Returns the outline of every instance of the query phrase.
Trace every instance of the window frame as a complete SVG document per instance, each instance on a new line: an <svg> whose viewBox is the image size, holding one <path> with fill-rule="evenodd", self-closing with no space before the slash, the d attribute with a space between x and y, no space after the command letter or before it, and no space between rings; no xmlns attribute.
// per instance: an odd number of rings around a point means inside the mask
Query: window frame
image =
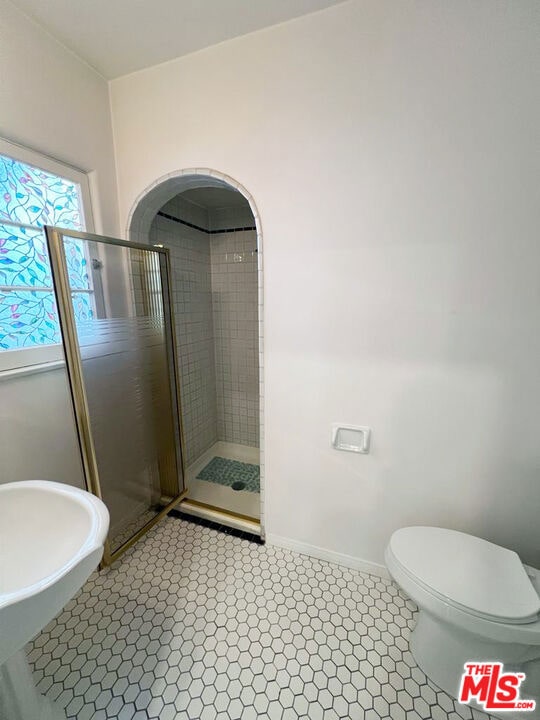
<svg viewBox="0 0 540 720"><path fill-rule="evenodd" d="M83 226L82 231L94 233L93 208L89 176L84 171L29 148L0 137L0 155L8 157L16 161L21 162L75 183L79 189L81 216ZM25 368L39 364L55 363L64 358L62 343L57 344L39 345L31 347L0 351L0 373L13 370ZM17 227L32 228L36 229L36 226L5 219L1 219L0 223Z"/></svg>

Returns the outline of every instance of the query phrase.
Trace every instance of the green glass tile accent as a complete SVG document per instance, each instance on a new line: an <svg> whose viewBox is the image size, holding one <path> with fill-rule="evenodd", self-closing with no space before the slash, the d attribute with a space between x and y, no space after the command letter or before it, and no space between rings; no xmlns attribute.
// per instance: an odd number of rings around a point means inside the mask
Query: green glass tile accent
<svg viewBox="0 0 540 720"><path fill-rule="evenodd" d="M197 476L197 478L222 485L230 487L236 490L245 490L251 492L260 493L260 466L220 457L216 456L203 468Z"/></svg>

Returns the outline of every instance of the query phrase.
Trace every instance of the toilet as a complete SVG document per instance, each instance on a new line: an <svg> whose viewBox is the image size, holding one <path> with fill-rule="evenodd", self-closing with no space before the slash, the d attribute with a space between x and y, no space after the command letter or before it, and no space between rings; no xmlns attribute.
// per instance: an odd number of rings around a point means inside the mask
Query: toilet
<svg viewBox="0 0 540 720"><path fill-rule="evenodd" d="M417 622L411 636L411 652L418 665L434 683L453 697L457 698L465 662L469 661L488 662L503 662L505 671L527 673L520 689L520 699L535 699L537 706L535 712L513 711L489 712L504 719L540 717L540 571L523 564L516 553L482 539L461 532L435 527L405 527L393 533L385 553L386 564L392 578L419 607ZM470 703L478 709L483 707Z"/></svg>

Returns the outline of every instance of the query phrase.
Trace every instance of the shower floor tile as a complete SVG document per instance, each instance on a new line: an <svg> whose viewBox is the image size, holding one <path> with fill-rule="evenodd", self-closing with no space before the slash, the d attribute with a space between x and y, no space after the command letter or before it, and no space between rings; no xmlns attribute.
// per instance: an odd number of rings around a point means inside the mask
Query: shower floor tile
<svg viewBox="0 0 540 720"><path fill-rule="evenodd" d="M487 715L462 706L434 686L417 667L409 651L409 635L414 622L415 607L389 581L268 545L263 546L184 520L167 518L104 573L95 573L68 606L29 646L29 657L39 688L65 708L69 720L297 720L353 720L488 719Z"/></svg>
<svg viewBox="0 0 540 720"><path fill-rule="evenodd" d="M234 490L244 490L249 492L260 493L260 466L222 457L215 457L198 473L197 478L207 481L230 487Z"/></svg>
<svg viewBox="0 0 540 720"><path fill-rule="evenodd" d="M260 513L260 493L246 490L234 490L228 485L201 479L200 474L211 462L215 457L227 460L234 461L242 465L255 466L258 470L260 477L259 456L259 449L255 447L244 446L221 441L218 441L188 467L186 473L186 486L188 490L187 501L193 501L243 517L250 518L257 523Z"/></svg>

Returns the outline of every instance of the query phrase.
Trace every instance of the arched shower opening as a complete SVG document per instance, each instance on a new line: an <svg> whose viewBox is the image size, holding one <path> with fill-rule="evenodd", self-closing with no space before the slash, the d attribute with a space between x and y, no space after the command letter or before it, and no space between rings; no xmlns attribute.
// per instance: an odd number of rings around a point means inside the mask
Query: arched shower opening
<svg viewBox="0 0 540 720"><path fill-rule="evenodd" d="M254 200L244 187L228 176L210 169L186 169L159 179L137 197L128 220L126 236L132 242L164 246L169 250L177 353L180 379L184 461L189 492L179 509L238 528L263 534L264 483L264 443L262 355L263 315L262 234L259 215Z"/></svg>

